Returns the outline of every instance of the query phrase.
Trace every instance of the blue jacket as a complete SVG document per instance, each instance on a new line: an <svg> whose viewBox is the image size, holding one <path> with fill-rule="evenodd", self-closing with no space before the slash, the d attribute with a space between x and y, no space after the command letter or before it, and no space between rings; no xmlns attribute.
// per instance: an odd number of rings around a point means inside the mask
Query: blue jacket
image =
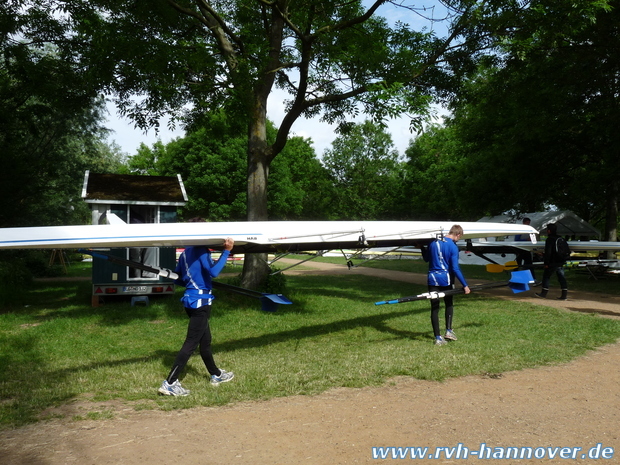
<svg viewBox="0 0 620 465"><path fill-rule="evenodd" d="M174 283L184 286L186 290L181 300L185 307L194 308L198 308L205 305L210 305L212 301L215 297L212 294L212 278L217 277L224 267L230 252L225 249L218 260L214 261L209 250L203 246L187 247L180 257L175 271L180 276Z"/></svg>
<svg viewBox="0 0 620 465"><path fill-rule="evenodd" d="M428 249L423 248L422 252L424 260L429 262L428 285L435 286L449 286L454 284L454 276L458 279L465 288L467 283L460 269L458 261L459 259L459 248L451 238L446 237L441 240L435 240L429 245Z"/></svg>

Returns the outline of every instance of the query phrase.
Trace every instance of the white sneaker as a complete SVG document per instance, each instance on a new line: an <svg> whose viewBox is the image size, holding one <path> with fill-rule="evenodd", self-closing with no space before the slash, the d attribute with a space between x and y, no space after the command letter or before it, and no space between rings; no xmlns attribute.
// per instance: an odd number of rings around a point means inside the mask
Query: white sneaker
<svg viewBox="0 0 620 465"><path fill-rule="evenodd" d="M224 370L220 370L221 372L219 376L213 375L211 377L211 384L218 385L221 383L231 381L234 377L234 373L232 372L228 372Z"/></svg>
<svg viewBox="0 0 620 465"><path fill-rule="evenodd" d="M188 396L190 393L190 391L182 387L180 382L177 379L174 383L170 384L165 379L162 384L158 390L158 392L164 395L173 396Z"/></svg>

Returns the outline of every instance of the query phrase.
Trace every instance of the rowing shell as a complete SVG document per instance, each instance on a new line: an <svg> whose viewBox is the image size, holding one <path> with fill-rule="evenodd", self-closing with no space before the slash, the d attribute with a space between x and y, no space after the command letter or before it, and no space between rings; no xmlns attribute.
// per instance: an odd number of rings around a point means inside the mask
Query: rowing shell
<svg viewBox="0 0 620 465"><path fill-rule="evenodd" d="M181 247L199 245L218 248L228 236L235 240L234 253L245 253L318 250L416 245L427 243L448 233L453 222L385 221L318 221L314 222L278 221L260 222L175 223L139 224L121 224L9 228L0 228L0 248L25 249L104 247ZM464 239L506 236L521 234L535 234L536 230L530 226L501 223L461 222L464 232Z"/></svg>

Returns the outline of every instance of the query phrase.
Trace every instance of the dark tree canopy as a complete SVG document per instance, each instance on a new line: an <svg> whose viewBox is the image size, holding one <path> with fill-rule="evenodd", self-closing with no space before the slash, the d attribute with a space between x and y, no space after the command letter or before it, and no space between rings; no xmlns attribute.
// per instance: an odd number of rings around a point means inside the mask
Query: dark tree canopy
<svg viewBox="0 0 620 465"><path fill-rule="evenodd" d="M72 58L54 45L50 39L64 32L53 19L33 8L28 14L39 21L31 21L28 26L21 15L24 11L17 2L7 2L0 10L0 141L0 153L4 168L0 173L0 195L3 200L3 207L0 211L0 226L75 224L86 220L88 210L80 197L84 170L96 167L101 170L116 169L121 162L121 154L103 143L105 133L102 128L103 103L98 93Z"/></svg>
<svg viewBox="0 0 620 465"><path fill-rule="evenodd" d="M620 89L617 84L620 73L620 9L615 8L610 11L601 10L592 21L560 36L552 33L510 49L503 65L482 69L471 82L456 109L452 127L457 132L462 148L468 151L462 175L466 188L466 197L471 201L493 192L493 203L487 202L488 213L493 214L508 210L533 211L549 205L572 210L588 221L605 223L610 231L609 238L615 240L618 187L617 175L620 165L617 149L620 135L617 130L620 119ZM570 22L570 17L564 16L565 22ZM620 2L611 2L617 7Z"/></svg>

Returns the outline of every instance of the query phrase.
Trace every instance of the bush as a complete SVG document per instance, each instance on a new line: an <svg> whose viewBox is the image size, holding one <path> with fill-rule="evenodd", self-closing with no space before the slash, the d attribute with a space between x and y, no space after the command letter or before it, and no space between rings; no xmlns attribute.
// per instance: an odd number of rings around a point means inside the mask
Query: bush
<svg viewBox="0 0 620 465"><path fill-rule="evenodd" d="M40 277L49 277L58 276L62 274L64 270L62 266L49 264L51 250L4 250L0 252L0 277L2 284L21 287L31 283L33 278Z"/></svg>
<svg viewBox="0 0 620 465"><path fill-rule="evenodd" d="M263 283L258 290L259 292L275 294L284 294L287 286L286 276L282 273L278 273L276 274L269 274ZM227 280L228 284L239 287L241 286L241 274L238 275ZM279 268L271 267L270 269L271 273L279 271Z"/></svg>
<svg viewBox="0 0 620 465"><path fill-rule="evenodd" d="M11 253L3 253L0 257L0 305L3 307L8 307L17 303L22 293L21 291L33 282L33 275L28 266L26 260L14 251L6 251Z"/></svg>
<svg viewBox="0 0 620 465"><path fill-rule="evenodd" d="M15 259L0 261L0 283L5 286L16 287L24 287L32 282L33 278L33 274L30 267L30 263L23 258L17 258Z"/></svg>
<svg viewBox="0 0 620 465"><path fill-rule="evenodd" d="M280 294L284 294L286 289L286 276L282 273L272 274L280 270L277 268L271 268L271 274L268 275L263 286L262 292L267 293Z"/></svg>

